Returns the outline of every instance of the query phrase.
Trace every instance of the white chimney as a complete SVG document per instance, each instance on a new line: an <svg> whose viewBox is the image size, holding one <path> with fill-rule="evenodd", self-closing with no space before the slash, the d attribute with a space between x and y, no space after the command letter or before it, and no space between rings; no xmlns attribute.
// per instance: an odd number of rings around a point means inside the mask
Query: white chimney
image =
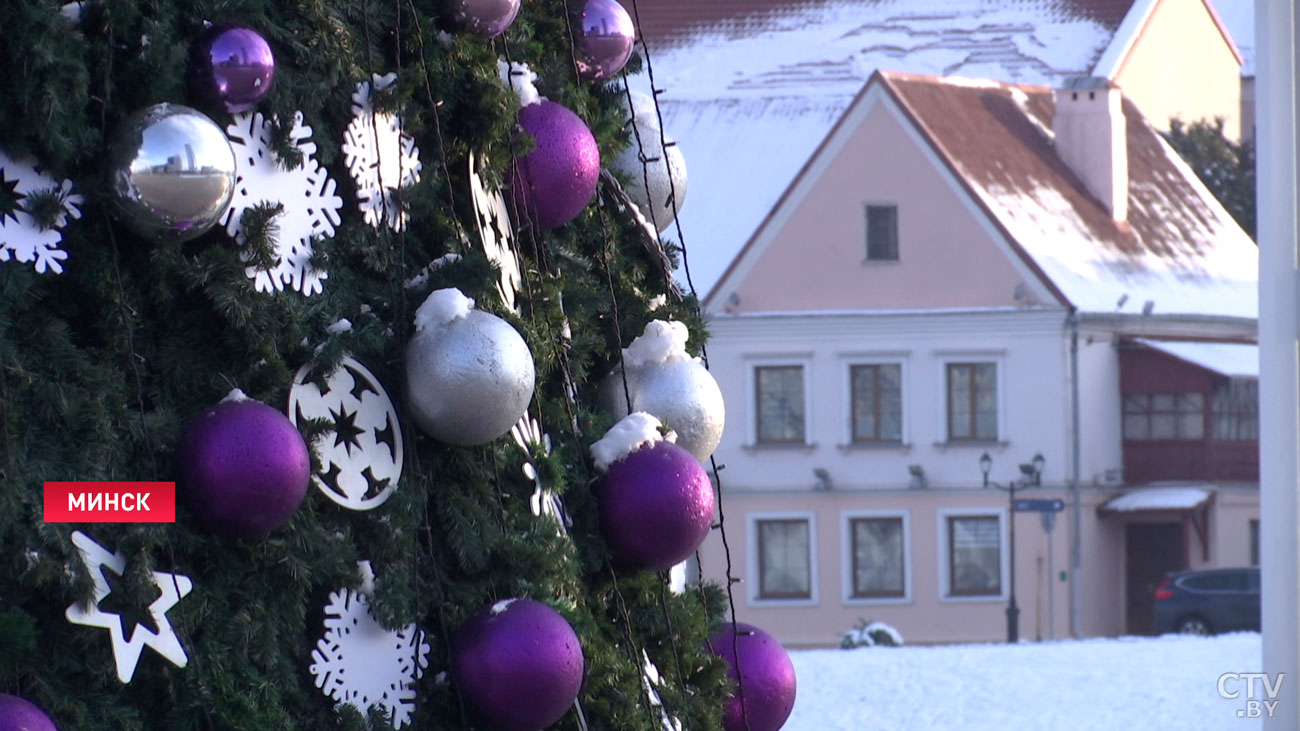
<svg viewBox="0 0 1300 731"><path fill-rule="evenodd" d="M1062 88L1055 91L1055 111L1053 129L1057 153L1082 181L1089 192L1099 200L1117 222L1124 222L1127 216L1128 178L1126 127L1121 102L1121 91L1106 78L1068 78Z"/></svg>

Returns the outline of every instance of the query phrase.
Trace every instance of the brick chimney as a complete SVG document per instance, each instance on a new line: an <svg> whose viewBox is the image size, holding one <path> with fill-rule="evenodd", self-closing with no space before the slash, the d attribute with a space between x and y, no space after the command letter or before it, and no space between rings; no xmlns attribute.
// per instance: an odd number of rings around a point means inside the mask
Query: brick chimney
<svg viewBox="0 0 1300 731"><path fill-rule="evenodd" d="M1053 128L1057 153L1082 181L1089 192L1099 200L1117 222L1126 222L1128 195L1128 168L1125 120L1121 103L1121 91L1106 78L1068 78L1063 86L1055 91L1055 110Z"/></svg>

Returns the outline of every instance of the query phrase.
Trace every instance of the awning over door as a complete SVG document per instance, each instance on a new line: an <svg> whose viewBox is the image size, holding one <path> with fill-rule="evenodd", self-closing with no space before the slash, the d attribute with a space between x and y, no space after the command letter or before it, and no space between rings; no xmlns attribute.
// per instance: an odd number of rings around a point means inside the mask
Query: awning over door
<svg viewBox="0 0 1300 731"><path fill-rule="evenodd" d="M1154 487L1134 489L1113 497L1098 507L1098 514L1103 516L1120 513L1129 513L1141 511L1165 510L1184 511L1197 509L1208 503L1213 498L1213 491L1197 487L1172 487Z"/></svg>
<svg viewBox="0 0 1300 731"><path fill-rule="evenodd" d="M1111 498L1097 507L1097 514L1102 517L1121 515L1172 515L1189 519L1202 546L1203 559L1208 561L1208 509L1214 497L1214 489L1203 487L1181 486L1163 486L1133 489Z"/></svg>

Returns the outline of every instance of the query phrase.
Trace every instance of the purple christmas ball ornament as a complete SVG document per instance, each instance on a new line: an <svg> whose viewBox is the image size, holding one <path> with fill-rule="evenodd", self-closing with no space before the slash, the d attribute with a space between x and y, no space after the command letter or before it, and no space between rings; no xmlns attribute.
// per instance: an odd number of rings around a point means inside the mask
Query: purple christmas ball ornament
<svg viewBox="0 0 1300 731"><path fill-rule="evenodd" d="M574 112L555 102L545 100L521 108L518 120L523 129L535 138L536 146L532 152L520 158L512 173L511 186L517 206L542 229L554 229L574 219L588 204L594 195L600 172L600 157L596 141L585 124Z"/></svg>
<svg viewBox="0 0 1300 731"><path fill-rule="evenodd" d="M305 440L287 416L270 406L244 398L228 398L202 414L187 427L177 448L178 494L204 525L217 534L232 538L251 538L265 535L288 521L303 501L310 482L310 458Z"/></svg>
<svg viewBox="0 0 1300 731"><path fill-rule="evenodd" d="M666 570L691 556L707 537L713 521L714 493L706 471L689 451L670 442L663 441L639 448L610 466L596 493L602 535L610 549L615 563L637 570Z"/></svg>
<svg viewBox="0 0 1300 731"><path fill-rule="evenodd" d="M563 616L547 605L529 599L506 599L484 608L469 618L457 631L451 641L453 678L468 709L480 724L495 731L537 731L561 719L577 698L584 674L585 662L577 635Z"/></svg>
<svg viewBox="0 0 1300 731"><path fill-rule="evenodd" d="M629 14L617 0L587 0L572 25L577 36L575 40L576 58L580 77L589 80L603 80L617 74L630 58L636 38L635 26Z"/></svg>
<svg viewBox="0 0 1300 731"><path fill-rule="evenodd" d="M239 25L219 25L207 29L191 49L189 72L191 92L206 102L223 106L229 113L239 113L252 108L266 97L272 86L275 70L275 60L269 45L263 36L251 28Z"/></svg>
<svg viewBox="0 0 1300 731"><path fill-rule="evenodd" d="M504 32L514 21L520 9L521 0L443 0L444 9L451 19L455 27L481 37L488 38L494 37Z"/></svg>
<svg viewBox="0 0 1300 731"><path fill-rule="evenodd" d="M773 636L754 626L742 623L727 623L707 641L710 651L725 660L730 667L729 676L739 684L741 691L728 699L724 712L724 731L777 731L787 720L793 708L796 695L796 678L792 662L785 650Z"/></svg>
<svg viewBox="0 0 1300 731"><path fill-rule="evenodd" d="M0 693L0 731L59 731L53 721L37 706L18 696Z"/></svg>

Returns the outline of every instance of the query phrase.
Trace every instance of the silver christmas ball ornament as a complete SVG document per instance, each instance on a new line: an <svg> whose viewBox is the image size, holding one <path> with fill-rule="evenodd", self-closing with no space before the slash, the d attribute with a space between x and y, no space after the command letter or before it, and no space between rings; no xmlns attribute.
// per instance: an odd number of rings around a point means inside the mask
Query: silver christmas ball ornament
<svg viewBox="0 0 1300 731"><path fill-rule="evenodd" d="M628 396L631 401L631 412L648 412L677 434L676 443L702 462L707 460L719 444L725 424L725 405L718 384L710 373L697 359L682 357L674 357L662 362L627 367L627 392L623 386L623 368L617 368L604 379L598 389L598 402L601 408L619 420L628 415Z"/></svg>
<svg viewBox="0 0 1300 731"><path fill-rule="evenodd" d="M235 189L236 171L235 156L225 134L219 126L204 114L185 106L165 103L138 110L120 123L111 136L107 155L108 175L114 213L119 220L138 235L157 243L178 243L198 237L214 226L229 207Z"/></svg>
<svg viewBox="0 0 1300 731"><path fill-rule="evenodd" d="M527 344L510 324L498 317L478 310L470 310L464 317L430 326L416 333L406 349L406 375L410 406L418 426L434 439L457 446L475 446L489 442L505 434L525 413L533 395L535 376L534 362Z"/></svg>
<svg viewBox="0 0 1300 731"><path fill-rule="evenodd" d="M631 136L629 145L613 161L612 168L627 177L626 191L647 221L651 221L660 232L666 230L684 204L687 187L687 175L684 157L679 146L675 144L665 145L658 126L652 118L638 115L635 120L636 134Z"/></svg>

